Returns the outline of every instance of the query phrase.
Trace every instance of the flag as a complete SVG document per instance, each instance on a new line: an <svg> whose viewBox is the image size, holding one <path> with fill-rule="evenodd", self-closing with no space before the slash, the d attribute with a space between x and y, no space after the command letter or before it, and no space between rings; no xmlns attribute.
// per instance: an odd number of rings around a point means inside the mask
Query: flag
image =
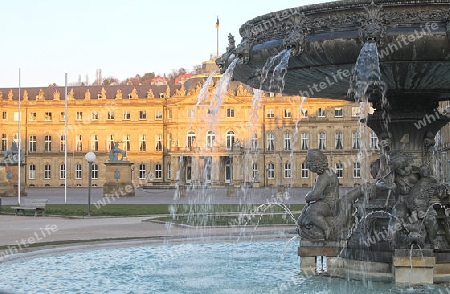
<svg viewBox="0 0 450 294"><path fill-rule="evenodd" d="M216 28L219 28L219 19L217 16L216 26L215 24Z"/></svg>

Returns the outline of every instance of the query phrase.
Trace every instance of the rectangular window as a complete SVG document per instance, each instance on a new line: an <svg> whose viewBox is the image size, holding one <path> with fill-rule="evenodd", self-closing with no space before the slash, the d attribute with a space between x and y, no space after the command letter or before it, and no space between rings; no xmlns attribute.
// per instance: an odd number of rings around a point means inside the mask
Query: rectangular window
<svg viewBox="0 0 450 294"><path fill-rule="evenodd" d="M60 167L60 179L65 179L66 175L65 166L65 164L61 164Z"/></svg>
<svg viewBox="0 0 450 294"><path fill-rule="evenodd" d="M162 151L163 147L162 149L162 134L156 134L155 137L155 151Z"/></svg>
<svg viewBox="0 0 450 294"><path fill-rule="evenodd" d="M76 121L82 121L83 119L83 113L81 111L77 111L76 114Z"/></svg>
<svg viewBox="0 0 450 294"><path fill-rule="evenodd" d="M284 150L286 151L290 151L291 149L291 142L292 142L291 138L291 134L289 133L285 133L284 138Z"/></svg>
<svg viewBox="0 0 450 294"><path fill-rule="evenodd" d="M52 112L45 112L44 119L46 121L52 121Z"/></svg>
<svg viewBox="0 0 450 294"><path fill-rule="evenodd" d="M14 121L17 122L20 120L18 119L22 120L22 118L21 113L19 116L19 112L14 112Z"/></svg>
<svg viewBox="0 0 450 294"><path fill-rule="evenodd" d="M335 149L338 150L342 150L343 148L343 133L339 131L338 130L335 134Z"/></svg>
<svg viewBox="0 0 450 294"><path fill-rule="evenodd" d="M308 178L309 176L309 170L306 166L306 164L304 161L301 166L301 177L304 178Z"/></svg>
<svg viewBox="0 0 450 294"><path fill-rule="evenodd" d="M2 120L7 120L8 118L8 113L5 111L3 111L2 114Z"/></svg>
<svg viewBox="0 0 450 294"><path fill-rule="evenodd" d="M300 111L300 114L301 118L307 118L308 116L308 110L307 108L303 109L303 107Z"/></svg>
<svg viewBox="0 0 450 294"><path fill-rule="evenodd" d="M62 111L60 113L60 121L65 121L65 113L66 112Z"/></svg>
<svg viewBox="0 0 450 294"><path fill-rule="evenodd" d="M110 134L112 135L107 135L106 148L108 152L114 147L114 135Z"/></svg>
<svg viewBox="0 0 450 294"><path fill-rule="evenodd" d="M123 120L130 120L131 116L130 111L126 110L123 110Z"/></svg>
<svg viewBox="0 0 450 294"><path fill-rule="evenodd" d="M8 150L8 141L7 134L3 133L2 135L1 150L1 151L5 151Z"/></svg>
<svg viewBox="0 0 450 294"><path fill-rule="evenodd" d="M36 121L37 113L35 112L30 112L29 115L29 121Z"/></svg>
<svg viewBox="0 0 450 294"><path fill-rule="evenodd" d="M139 134L139 151L141 152L145 152L146 150L146 136L145 134L141 134L140 136Z"/></svg>
<svg viewBox="0 0 450 294"><path fill-rule="evenodd" d="M91 138L91 144L90 149L95 152L99 150L98 147L98 135L92 135Z"/></svg>
<svg viewBox="0 0 450 294"><path fill-rule="evenodd" d="M123 134L123 149L128 152L129 150L130 152L130 136L129 134L125 134L124 136Z"/></svg>
<svg viewBox="0 0 450 294"><path fill-rule="evenodd" d="M259 178L258 180L258 165L257 163L253 163L252 166L252 174L253 182L258 182Z"/></svg>
<svg viewBox="0 0 450 294"><path fill-rule="evenodd" d="M98 115L98 111L92 111L91 114L91 121L97 121L99 117Z"/></svg>
<svg viewBox="0 0 450 294"><path fill-rule="evenodd" d="M227 118L234 118L234 109L230 108L228 108L227 110L226 108L227 114Z"/></svg>
<svg viewBox="0 0 450 294"><path fill-rule="evenodd" d="M28 172L29 179L36 179L36 165L32 164L30 164L29 167L29 174Z"/></svg>
<svg viewBox="0 0 450 294"><path fill-rule="evenodd" d="M378 144L379 146L378 139L378 138L375 132L373 130L370 135L370 148L374 150L378 149Z"/></svg>
<svg viewBox="0 0 450 294"><path fill-rule="evenodd" d="M360 148L360 135L359 131L356 131L352 133L352 149L355 150L359 150Z"/></svg>
<svg viewBox="0 0 450 294"><path fill-rule="evenodd" d="M75 167L75 178L78 179L82 179L82 165L81 163L77 163Z"/></svg>
<svg viewBox="0 0 450 294"><path fill-rule="evenodd" d="M92 171L91 176L92 174L92 179L98 179L98 164L92 164Z"/></svg>
<svg viewBox="0 0 450 294"><path fill-rule="evenodd" d="M160 164L156 164L155 167L155 178L158 179L162 179L162 165Z"/></svg>
<svg viewBox="0 0 450 294"><path fill-rule="evenodd" d="M146 114L146 110L141 110L139 113L139 120L145 120L147 119Z"/></svg>
<svg viewBox="0 0 450 294"><path fill-rule="evenodd" d="M323 108L318 108L318 117L322 117L320 118L326 117L325 109Z"/></svg>
<svg viewBox="0 0 450 294"><path fill-rule="evenodd" d="M360 178L361 176L361 166L359 162L354 162L353 165L353 178Z"/></svg>
<svg viewBox="0 0 450 294"><path fill-rule="evenodd" d="M107 114L107 120L114 120L114 111L108 111Z"/></svg>
<svg viewBox="0 0 450 294"><path fill-rule="evenodd" d="M162 110L156 110L155 113L155 120L162 120L163 117Z"/></svg>
<svg viewBox="0 0 450 294"><path fill-rule="evenodd" d="M44 169L44 179L50 179L51 177L51 165L49 164L45 164Z"/></svg>
<svg viewBox="0 0 450 294"><path fill-rule="evenodd" d="M172 173L171 164L169 163L167 163L167 179L172 179Z"/></svg>
<svg viewBox="0 0 450 294"><path fill-rule="evenodd" d="M196 114L195 109L188 109L188 118L195 118Z"/></svg>
<svg viewBox="0 0 450 294"><path fill-rule="evenodd" d="M326 134L322 132L320 132L318 136L318 148L321 150L326 150Z"/></svg>
<svg viewBox="0 0 450 294"><path fill-rule="evenodd" d="M268 134L267 135L267 151L274 151L274 134L270 133Z"/></svg>
<svg viewBox="0 0 450 294"><path fill-rule="evenodd" d="M144 164L140 164L139 167L139 179L146 179L146 165Z"/></svg>
<svg viewBox="0 0 450 294"><path fill-rule="evenodd" d="M269 163L267 166L267 178L270 179L274 179L275 177L275 172L274 163Z"/></svg>
<svg viewBox="0 0 450 294"><path fill-rule="evenodd" d="M343 108L341 107L336 107L335 110L335 117L343 117Z"/></svg>
<svg viewBox="0 0 450 294"><path fill-rule="evenodd" d="M268 118L274 118L274 109L267 109L266 116Z"/></svg>
<svg viewBox="0 0 450 294"><path fill-rule="evenodd" d="M309 137L308 133L302 133L301 136L301 150L304 150L302 151L308 150L309 142Z"/></svg>
<svg viewBox="0 0 450 294"><path fill-rule="evenodd" d="M288 162L287 161L284 165L284 178L291 178L292 176L291 164Z"/></svg>
<svg viewBox="0 0 450 294"><path fill-rule="evenodd" d="M66 142L65 137L66 136L62 135L60 137L60 152L64 152L66 147Z"/></svg>
<svg viewBox="0 0 450 294"><path fill-rule="evenodd" d="M335 171L338 178L343 178L343 164L339 162L335 164Z"/></svg>
<svg viewBox="0 0 450 294"><path fill-rule="evenodd" d="M253 134L252 137L251 145L252 147L252 151L257 151L258 147L258 139L257 134Z"/></svg>
<svg viewBox="0 0 450 294"><path fill-rule="evenodd" d="M52 139L50 135L46 135L44 138L44 152L51 152L52 146L51 147L52 143Z"/></svg>
<svg viewBox="0 0 450 294"><path fill-rule="evenodd" d="M36 136L34 135L30 135L29 138L29 149L28 147L29 153L35 153L36 151L37 144L36 141Z"/></svg>
<svg viewBox="0 0 450 294"><path fill-rule="evenodd" d="M82 135L76 135L76 151L79 152L83 151L82 146Z"/></svg>
<svg viewBox="0 0 450 294"><path fill-rule="evenodd" d="M288 109L284 109L283 114L284 114L284 118L292 118L292 115L291 110L289 107Z"/></svg>

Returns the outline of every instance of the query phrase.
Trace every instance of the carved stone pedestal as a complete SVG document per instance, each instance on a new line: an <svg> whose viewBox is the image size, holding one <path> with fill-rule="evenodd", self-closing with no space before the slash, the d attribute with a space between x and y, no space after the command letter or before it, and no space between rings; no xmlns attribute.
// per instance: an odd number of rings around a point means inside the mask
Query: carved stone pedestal
<svg viewBox="0 0 450 294"><path fill-rule="evenodd" d="M340 252L344 246L344 242L330 241L311 241L301 240L298 249L298 255L300 258L300 268L303 270L315 270L317 267L316 261L316 257L321 256L326 256L328 260L328 269L333 268L338 268L342 267L342 263L338 261L338 257Z"/></svg>
<svg viewBox="0 0 450 294"><path fill-rule="evenodd" d="M395 282L399 284L433 284L434 280L433 275L434 275L435 259L433 252L433 250L425 249L420 250L418 249L409 250L405 249L396 249L393 258L393 263Z"/></svg>
<svg viewBox="0 0 450 294"><path fill-rule="evenodd" d="M132 182L131 173L131 169L132 163L128 162L108 162L110 163L105 163L106 167L106 182L103 187L103 196L108 197L120 197L135 196L135 187Z"/></svg>
<svg viewBox="0 0 450 294"><path fill-rule="evenodd" d="M19 169L17 164L12 165L10 164L0 163L0 197L18 197L18 175ZM20 171L20 196L27 196L27 192L25 180L25 164L21 164Z"/></svg>

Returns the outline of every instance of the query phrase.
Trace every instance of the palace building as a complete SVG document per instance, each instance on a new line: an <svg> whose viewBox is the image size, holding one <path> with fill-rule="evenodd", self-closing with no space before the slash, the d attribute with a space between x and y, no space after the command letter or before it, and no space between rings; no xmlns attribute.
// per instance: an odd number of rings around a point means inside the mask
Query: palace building
<svg viewBox="0 0 450 294"><path fill-rule="evenodd" d="M330 99L305 98L257 91L237 82L231 81L225 90L219 85L221 74L211 75L211 68L200 74L188 77L179 84L169 85L162 83L143 85L83 86L67 86L67 109L66 113L65 87L27 88L0 88L0 124L1 142L0 151L4 152L9 149L13 141L20 142L21 149L24 153L25 184L29 187L63 187L67 176L67 187L88 186L88 164L83 156L91 150L97 155L92 171L92 185L101 186L106 182L105 164L108 160L108 155L115 142L119 142L119 147L127 152L125 158L132 163L131 177L135 186L161 186L168 187L180 184L192 185L267 187L271 186L302 187L313 186L316 175L308 171L304 162L307 150L311 148L319 148L327 155L329 162L336 172L342 186L349 187L362 183L370 179L369 172L370 163L379 156L378 138L370 129L360 122L360 103ZM204 64L204 68L211 66L210 62Z"/></svg>

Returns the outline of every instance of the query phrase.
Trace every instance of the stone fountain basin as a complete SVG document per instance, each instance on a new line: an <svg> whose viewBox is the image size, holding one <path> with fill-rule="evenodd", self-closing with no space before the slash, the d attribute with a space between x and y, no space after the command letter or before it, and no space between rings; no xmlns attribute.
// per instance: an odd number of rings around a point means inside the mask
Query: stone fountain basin
<svg viewBox="0 0 450 294"><path fill-rule="evenodd" d="M329 3L294 8L268 14L249 21L241 27L241 34L244 39L260 41L253 45L249 53L249 62L245 64L239 63L234 70L234 79L254 87L270 91L268 78L261 88L260 77L260 70L268 59L285 49L283 43L291 29L283 31L279 29L292 27L290 19L295 13L300 13L303 24L295 29L309 27L309 32L303 45L303 53L290 57L285 78L284 94L312 97L324 97L340 99L348 99L347 94L351 73L365 40L361 37L368 13L364 7L369 5L369 1L338 1ZM450 92L450 43L446 24L450 14L450 1L376 1L375 5L382 5L382 15L373 19L384 28L384 33L377 40L380 62L381 79L388 85L388 96L405 95L412 98L416 96L420 97L425 95L430 99L438 101L448 99ZM279 15L287 15L281 22ZM263 31L255 28L268 28ZM421 32L427 33L418 38ZM329 10L336 10L331 15Z"/></svg>

